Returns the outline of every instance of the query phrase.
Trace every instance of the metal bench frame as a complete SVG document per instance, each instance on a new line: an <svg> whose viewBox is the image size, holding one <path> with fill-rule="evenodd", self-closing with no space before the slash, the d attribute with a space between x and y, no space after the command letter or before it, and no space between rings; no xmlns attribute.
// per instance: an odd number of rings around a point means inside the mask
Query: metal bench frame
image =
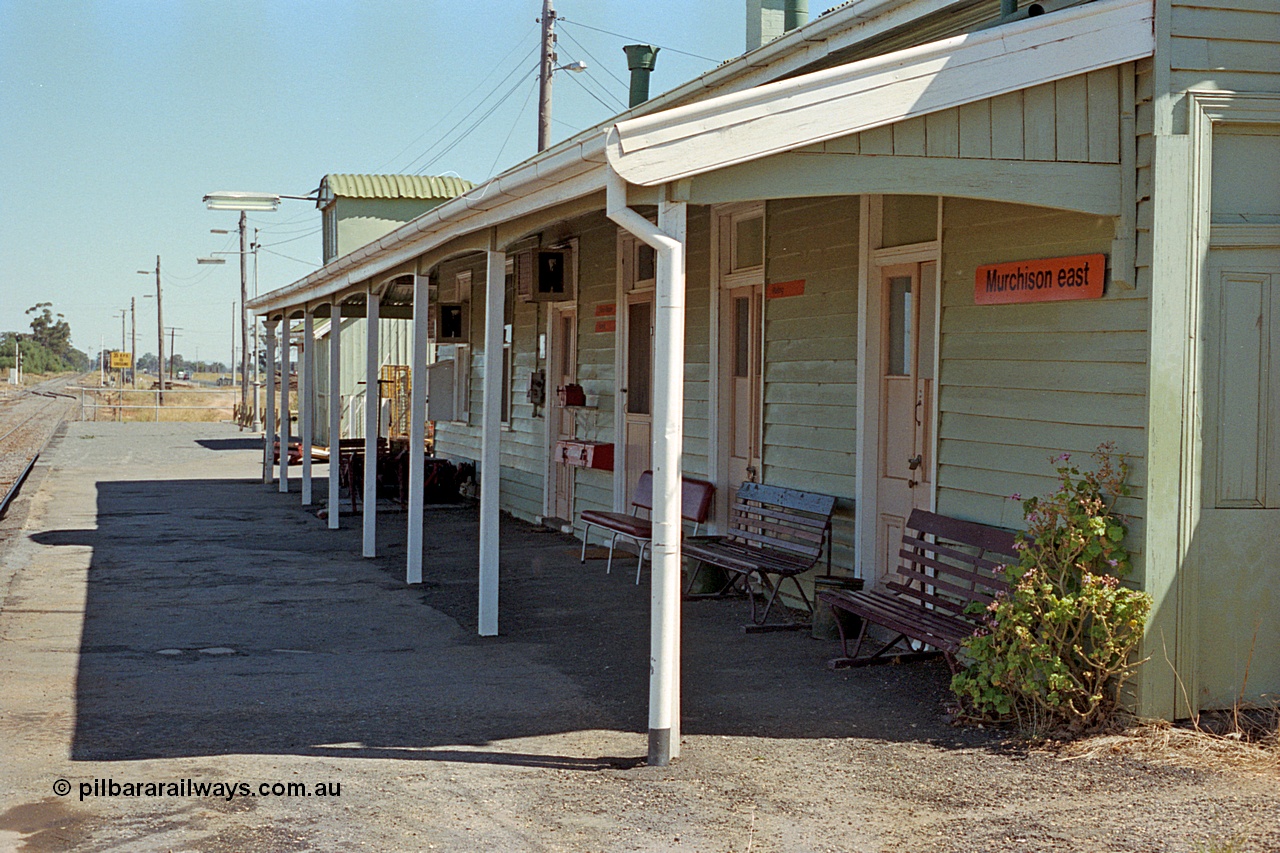
<svg viewBox="0 0 1280 853"><path fill-rule="evenodd" d="M973 602L985 606L1010 587L1002 576L1002 567L1017 561L1014 532L915 509L905 525L899 554L900 564L883 589L822 591L818 597L832 608L840 634L842 656L828 662L832 669L944 655L953 673L957 670L956 654L963 639L972 635L977 623L966 611ZM892 639L869 657L858 657L870 623L882 626L895 633ZM849 654L845 625L839 610L861 617L854 652ZM889 653L903 641L916 641L923 646Z"/></svg>
<svg viewBox="0 0 1280 853"><path fill-rule="evenodd" d="M752 605L752 624L745 628L750 631L802 628L807 626L789 617L785 623L768 623L768 617L786 579L790 579L810 616L814 609L797 578L813 568L825 550L828 575L831 569L830 536L836 497L746 481L740 486L733 501L727 533L721 536L693 537L685 542L684 554L698 563L689 580L686 598L720 597L741 582ZM704 565L713 565L730 572L729 581L722 589L707 596L690 594L695 582ZM756 597L751 588L753 575L767 595L764 611L757 616Z"/></svg>
<svg viewBox="0 0 1280 853"><path fill-rule="evenodd" d="M649 519L640 517L640 511L652 512L652 471L643 471L638 480L630 502L631 512L627 514L587 510L579 515L584 524L580 562L584 564L589 532L593 526L610 532L609 554L606 573L610 573L616 543L619 538L635 542L639 550L635 582L639 586L646 553L652 549L652 533ZM715 486L707 481L682 477L681 486L682 519L693 522L695 536L710 513Z"/></svg>

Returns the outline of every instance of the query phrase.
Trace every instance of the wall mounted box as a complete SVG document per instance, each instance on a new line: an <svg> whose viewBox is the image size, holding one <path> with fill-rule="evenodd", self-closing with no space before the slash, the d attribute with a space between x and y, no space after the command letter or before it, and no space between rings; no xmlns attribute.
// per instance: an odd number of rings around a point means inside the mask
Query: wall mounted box
<svg viewBox="0 0 1280 853"><path fill-rule="evenodd" d="M562 440L557 442L555 449L555 461L570 466L612 471L614 467L614 444L580 440Z"/></svg>

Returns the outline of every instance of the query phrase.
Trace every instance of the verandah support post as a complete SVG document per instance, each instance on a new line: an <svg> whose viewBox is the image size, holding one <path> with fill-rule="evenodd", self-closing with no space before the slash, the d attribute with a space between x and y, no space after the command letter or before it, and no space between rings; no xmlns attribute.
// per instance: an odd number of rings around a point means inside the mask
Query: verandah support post
<svg viewBox="0 0 1280 853"><path fill-rule="evenodd" d="M379 356L379 321L380 299L379 295L371 286L368 291L366 321L367 331L366 352L365 423L365 442L363 492L363 535L362 556L369 558L376 557L376 493L377 443L380 419L380 397L378 380Z"/></svg>
<svg viewBox="0 0 1280 853"><path fill-rule="evenodd" d="M335 296L332 304L329 335L328 428L329 444L329 489L327 522L329 529L335 530L340 528L340 448L341 414L340 362L341 300Z"/></svg>
<svg viewBox="0 0 1280 853"><path fill-rule="evenodd" d="M286 310L282 319L282 325L280 337L280 417L278 459L279 457L279 477L278 490L282 493L289 492L289 470L288 451L290 436L291 337L289 312Z"/></svg>
<svg viewBox="0 0 1280 853"><path fill-rule="evenodd" d="M490 250L486 252L487 263L483 371L480 520L478 625L480 636L496 636L498 632L499 556L499 509L502 357L505 296L505 253Z"/></svg>
<svg viewBox="0 0 1280 853"><path fill-rule="evenodd" d="M656 250L657 264L655 303L652 459L653 478L650 685L648 764L663 767L679 754L679 661L681 542L680 463L683 441L684 314L685 310L684 251L686 204L666 201L659 208L659 227L626 206L626 184L610 166L606 172L607 214L609 218Z"/></svg>
<svg viewBox="0 0 1280 853"><path fill-rule="evenodd" d="M270 485L273 479L273 460L275 432L275 354L276 339L274 319L268 317L265 321L266 329L266 358L265 419L263 428L264 444L263 471L263 483Z"/></svg>
<svg viewBox="0 0 1280 853"><path fill-rule="evenodd" d="M410 420L408 477L409 483L406 584L422 583L423 563L424 462L425 440L426 367L428 344L428 277L415 271L413 301L413 341L410 365Z"/></svg>
<svg viewBox="0 0 1280 853"><path fill-rule="evenodd" d="M304 310L303 336L301 346L301 357L300 383L298 395L299 407L299 435L302 447L302 505L309 506L313 503L312 464L312 447L315 363L314 359L313 310L308 305Z"/></svg>

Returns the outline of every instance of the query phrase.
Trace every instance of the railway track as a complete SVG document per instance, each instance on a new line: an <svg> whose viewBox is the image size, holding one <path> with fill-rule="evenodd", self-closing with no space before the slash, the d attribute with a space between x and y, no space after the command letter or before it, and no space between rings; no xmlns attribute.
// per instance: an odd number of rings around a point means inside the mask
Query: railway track
<svg viewBox="0 0 1280 853"><path fill-rule="evenodd" d="M61 392L63 388L74 381L75 377L64 377L41 383L29 389L10 392L0 400L0 516L4 515L11 501L15 497L33 466L59 426L72 410L76 398Z"/></svg>

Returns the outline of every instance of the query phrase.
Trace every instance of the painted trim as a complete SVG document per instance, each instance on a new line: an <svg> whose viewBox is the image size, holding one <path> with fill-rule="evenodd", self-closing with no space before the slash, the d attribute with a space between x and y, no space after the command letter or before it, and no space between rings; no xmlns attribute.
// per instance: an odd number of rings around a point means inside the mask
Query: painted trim
<svg viewBox="0 0 1280 853"><path fill-rule="evenodd" d="M709 204L780 198L865 195L919 194L924 187L929 193L1078 211L1101 216L1120 216L1122 209L1121 167L1116 164L888 155L866 155L831 152L820 153L792 151L702 174L691 179L690 204Z"/></svg>

